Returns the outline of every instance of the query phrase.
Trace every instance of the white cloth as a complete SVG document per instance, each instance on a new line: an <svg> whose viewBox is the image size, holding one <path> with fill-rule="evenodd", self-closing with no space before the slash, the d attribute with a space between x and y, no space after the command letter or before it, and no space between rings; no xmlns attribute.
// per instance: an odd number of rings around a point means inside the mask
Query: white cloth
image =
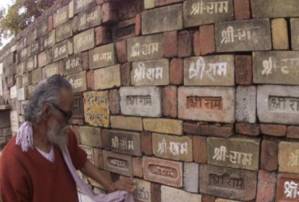
<svg viewBox="0 0 299 202"><path fill-rule="evenodd" d="M43 151L36 147L35 147L38 152L44 157L51 162L54 162L55 158L54 148L52 145L51 148L49 152L48 153Z"/></svg>
<svg viewBox="0 0 299 202"><path fill-rule="evenodd" d="M90 187L90 186L85 183L79 176L73 164L68 150L66 146L65 148L60 148L62 152L63 156L63 157L72 176L76 184L80 191L81 192L89 197L92 201L97 202L134 202L134 199L132 195L127 192L123 191L117 191L112 193L106 194L101 193L99 194L95 194ZM16 139L16 144L20 146L23 152L27 151L31 148L33 148L33 133L32 124L29 122L25 122L20 126Z"/></svg>

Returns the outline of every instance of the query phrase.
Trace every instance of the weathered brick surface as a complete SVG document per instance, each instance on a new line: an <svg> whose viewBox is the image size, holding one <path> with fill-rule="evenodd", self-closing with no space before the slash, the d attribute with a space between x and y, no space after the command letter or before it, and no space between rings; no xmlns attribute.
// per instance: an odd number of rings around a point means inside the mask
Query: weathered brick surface
<svg viewBox="0 0 299 202"><path fill-rule="evenodd" d="M261 170L260 170L258 174L258 178L257 195L256 202L269 202L274 201L275 197L276 178L276 174L275 173L271 173Z"/></svg>
<svg viewBox="0 0 299 202"><path fill-rule="evenodd" d="M298 159L299 153L299 143L295 142L291 142L283 141L279 143L278 157L279 165L279 171L282 172L295 173L299 173L299 163L297 159Z"/></svg>
<svg viewBox="0 0 299 202"><path fill-rule="evenodd" d="M267 140L263 140L261 144L261 168L268 171L273 171L277 170L278 166L278 142L274 140L269 140L265 139Z"/></svg>

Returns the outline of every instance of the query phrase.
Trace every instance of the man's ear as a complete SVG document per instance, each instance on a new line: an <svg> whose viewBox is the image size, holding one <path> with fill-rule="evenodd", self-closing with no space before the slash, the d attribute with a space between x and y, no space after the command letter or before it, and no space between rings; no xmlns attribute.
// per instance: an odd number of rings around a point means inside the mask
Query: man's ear
<svg viewBox="0 0 299 202"><path fill-rule="evenodd" d="M50 105L47 103L45 103L42 108L43 119L44 118L48 118L50 115Z"/></svg>

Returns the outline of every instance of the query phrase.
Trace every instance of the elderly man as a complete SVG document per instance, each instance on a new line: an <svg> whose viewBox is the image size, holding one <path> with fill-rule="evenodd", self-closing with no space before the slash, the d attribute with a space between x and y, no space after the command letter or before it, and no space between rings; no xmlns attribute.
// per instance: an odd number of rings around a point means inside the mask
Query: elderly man
<svg viewBox="0 0 299 202"><path fill-rule="evenodd" d="M34 92L25 111L25 119L26 123L20 129L16 137L12 138L3 151L0 163L0 192L4 202L74 202L78 201L77 193L78 183L81 183L76 176L76 170L79 170L86 175L92 178L104 186L110 192L118 190L133 191L133 186L132 181L123 179L114 183L98 171L87 158L85 152L78 146L75 135L71 128L67 124L72 115L72 105L73 101L72 88L68 81L59 75L54 75L47 80L41 83Z"/></svg>

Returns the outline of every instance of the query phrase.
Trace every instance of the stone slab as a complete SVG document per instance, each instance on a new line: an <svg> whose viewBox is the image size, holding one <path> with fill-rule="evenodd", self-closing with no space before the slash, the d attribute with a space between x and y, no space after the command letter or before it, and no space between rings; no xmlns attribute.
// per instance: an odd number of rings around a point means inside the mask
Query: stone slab
<svg viewBox="0 0 299 202"><path fill-rule="evenodd" d="M229 123L234 122L235 118L234 114L235 98L235 93L233 88L229 87L180 87L178 90L178 117L184 119L197 120L201 121L222 122Z"/></svg>
<svg viewBox="0 0 299 202"><path fill-rule="evenodd" d="M120 102L122 114L127 115L145 116L152 117L159 117L161 114L161 92L159 88L155 87L122 87L121 86L120 91L121 102Z"/></svg>
<svg viewBox="0 0 299 202"><path fill-rule="evenodd" d="M191 86L197 85L202 86L233 86L235 82L234 79L234 55L219 55L217 56L195 57L184 59L184 85Z"/></svg>

